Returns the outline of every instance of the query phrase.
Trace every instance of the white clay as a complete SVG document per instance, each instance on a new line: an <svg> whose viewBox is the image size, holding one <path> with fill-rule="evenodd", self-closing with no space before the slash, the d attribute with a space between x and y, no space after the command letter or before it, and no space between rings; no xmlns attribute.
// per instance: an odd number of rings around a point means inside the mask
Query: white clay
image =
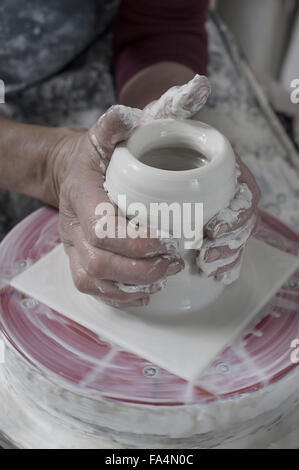
<svg viewBox="0 0 299 470"><path fill-rule="evenodd" d="M121 144L114 151L107 171L105 187L112 202L118 205L121 214L127 213L127 207L136 202L143 203L151 215L150 204L154 202L179 203L181 208L183 203L203 203L203 223L207 222L229 204L235 194L236 170L235 155L227 139L215 129L201 122L184 120L160 119L138 127L132 134L127 143ZM178 248L186 266L184 271L171 278L163 291L152 296L149 308L156 312L168 310L173 313L197 311L218 297L223 290L223 284L213 279L203 279L195 265L195 250L185 250L183 239L172 238L169 228L164 226L152 227L161 241L176 254ZM154 167L139 160L147 152L172 147L187 148L197 151L199 160L205 159L204 163L189 169L178 171ZM190 95L190 89L194 84L190 82L177 98L168 101L169 94L173 99L176 95L172 89L164 95L165 105L171 105L176 113L178 108L182 109L182 118L185 112L183 104L185 97ZM239 206L245 207L250 203L245 186L240 189ZM143 220L141 215L138 221L141 227L150 224L150 219ZM136 292L136 289L149 289L149 286L130 286L130 292ZM123 200L119 201L119 195L126 195L126 206L122 206ZM176 223L181 226L181 219L179 219ZM123 290L129 286L121 286ZM135 312L140 311L135 306ZM212 192L211 188L218 188Z"/></svg>
<svg viewBox="0 0 299 470"><path fill-rule="evenodd" d="M245 210L250 208L252 203L252 194L248 187L246 183L241 183L243 184L238 185L236 189L236 193L234 197L231 201L228 207L223 208L215 217L216 220L229 225L230 227L234 223L238 221L239 211L241 210ZM210 223L215 220L211 219ZM219 225L218 229L219 231L220 227ZM217 233L217 229L215 232Z"/></svg>
<svg viewBox="0 0 299 470"><path fill-rule="evenodd" d="M202 404L194 404L187 400L185 406L175 407L175 413L172 406L151 406L108 400L101 396L87 396L83 399L79 392L57 376L49 377L42 374L38 375L33 365L23 359L21 355L7 349L7 362L0 370L0 400L1 404L0 427L5 433L11 444L20 448L63 448L67 449L98 448L109 449L132 448L190 448L190 444L195 448L239 448L258 447L297 448L299 437L298 424L299 417L297 404L299 369L297 368L281 380L264 387L253 393L245 393L232 400L218 400ZM279 426L274 425L282 415L283 419ZM288 399L286 400L285 390L288 390ZM16 375L10 374L13 369ZM284 438L280 444L283 434Z"/></svg>
<svg viewBox="0 0 299 470"><path fill-rule="evenodd" d="M96 149L101 157L101 158L105 159L106 157L105 153L99 143L94 133L93 135L92 133L91 138L92 142L94 145Z"/></svg>
<svg viewBox="0 0 299 470"><path fill-rule="evenodd" d="M147 110L142 118L142 122L145 122L149 119L153 119L164 108L164 114L170 118L181 119L186 119L192 116L194 113L199 111L204 105L211 91L210 81L204 76L195 75L193 79L178 89L178 87L174 87L170 89L154 104ZM196 91L196 98L195 100L192 93L193 87ZM200 87L198 87L198 81L200 81Z"/></svg>
<svg viewBox="0 0 299 470"><path fill-rule="evenodd" d="M128 285L121 283L117 282L116 284L119 288L122 291L128 293L134 293L139 292L150 293L162 289L166 286L167 279L165 278L149 285Z"/></svg>
<svg viewBox="0 0 299 470"><path fill-rule="evenodd" d="M245 260L239 280L223 292L213 305L192 314L172 316L171 320L150 308L140 314L133 306L130 312L117 310L86 295L79 292L74 286L67 258L62 246L59 246L12 280L11 285L19 291L60 313L99 335L144 358L148 361L194 383L199 375L222 349L236 337L244 327L268 301L298 266L297 258L252 238L244 256ZM166 288L154 295L153 299L163 295L170 287L169 296L173 296L177 287L175 279L180 275L169 277ZM75 414L81 411L73 402L69 404ZM125 419L119 419L127 430L129 425ZM37 400L47 399L42 392ZM57 394L53 394L52 400L60 399ZM100 366L95 358L95 366ZM184 433L182 427L177 431ZM179 291L183 295L185 288ZM112 419L108 412L107 419ZM149 422L146 426L151 429ZM51 275L56 271L56 276ZM171 289L172 280L174 284Z"/></svg>
<svg viewBox="0 0 299 470"><path fill-rule="evenodd" d="M128 128L130 128L134 126L140 118L142 116L142 112L140 109L136 108L127 107L127 106L118 105L118 108L121 119Z"/></svg>

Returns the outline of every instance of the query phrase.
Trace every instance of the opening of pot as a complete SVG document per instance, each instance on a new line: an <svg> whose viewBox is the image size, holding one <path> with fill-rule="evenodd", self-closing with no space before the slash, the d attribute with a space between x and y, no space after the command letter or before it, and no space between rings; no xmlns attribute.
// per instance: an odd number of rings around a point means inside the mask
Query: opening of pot
<svg viewBox="0 0 299 470"><path fill-rule="evenodd" d="M166 146L159 148L155 148L148 150L141 154L138 158L139 161L149 166L163 170L174 171L183 171L195 169L204 166L208 161L207 157L198 151L192 148L176 146Z"/></svg>

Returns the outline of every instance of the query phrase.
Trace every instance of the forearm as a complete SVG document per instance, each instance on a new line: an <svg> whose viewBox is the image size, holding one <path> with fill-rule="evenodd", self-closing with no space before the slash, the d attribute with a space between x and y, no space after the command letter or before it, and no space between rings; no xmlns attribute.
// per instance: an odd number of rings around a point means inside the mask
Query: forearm
<svg viewBox="0 0 299 470"><path fill-rule="evenodd" d="M141 107L159 96L171 86L186 83L195 73L206 74L208 61L207 40L207 33L205 27L208 5L208 0L145 0L122 0L115 25L113 45L113 62L118 100L124 104ZM142 80L148 83L143 85Z"/></svg>
<svg viewBox="0 0 299 470"><path fill-rule="evenodd" d="M55 164L52 157L52 150L63 137L63 130L56 128L51 128L29 125L15 122L0 116L0 187L4 189L16 191L41 200L52 205L57 205L57 199L54 195L55 191L53 184L51 165Z"/></svg>

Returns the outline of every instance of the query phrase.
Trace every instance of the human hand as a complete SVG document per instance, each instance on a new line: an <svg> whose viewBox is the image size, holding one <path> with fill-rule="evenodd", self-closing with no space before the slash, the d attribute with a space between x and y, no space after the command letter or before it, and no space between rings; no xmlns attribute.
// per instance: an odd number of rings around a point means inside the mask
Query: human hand
<svg viewBox="0 0 299 470"><path fill-rule="evenodd" d="M248 167L243 163L238 155L236 155L237 177L237 181L236 192L228 207L222 210L206 224L204 241L197 257L197 264L202 272L209 276L214 276L219 280L225 284L230 284L235 281L239 277L243 252L248 240L255 230L258 222L258 204L261 194L254 177Z"/></svg>
<svg viewBox="0 0 299 470"><path fill-rule="evenodd" d="M86 133L79 137L75 136L75 150L70 157L68 150L65 160L69 160L64 180L60 185L60 233L70 260L70 264L75 284L80 291L100 297L104 301L114 306L124 308L130 306L146 305L149 301L149 295L161 289L161 280L180 271L185 265L178 255L175 241L155 238L99 238L96 209L101 202L110 202L103 187L106 169L116 144L127 139L135 126L147 120L165 117L175 117L176 114L190 116L202 107L209 94L209 83L206 78L196 76L190 83L181 87L174 87L166 92L151 108L147 107L142 111L122 106L113 107Z"/></svg>
<svg viewBox="0 0 299 470"><path fill-rule="evenodd" d="M53 168L53 187L59 207L59 227L61 239L68 255L74 283L80 291L97 297L110 305L121 308L148 304L149 294L160 289L159 281L181 270L184 264L176 254L176 245L170 241L156 238L117 238L103 238L98 225L99 218L98 209L100 203L111 203L103 187L105 171L112 153L116 144L128 137L135 124L134 111L123 106L114 106L107 111L89 131L68 130L52 150ZM125 289L120 287L128 284L137 288Z"/></svg>
<svg viewBox="0 0 299 470"><path fill-rule="evenodd" d="M97 207L102 203L110 203L103 186L107 165L115 147L120 142L127 139L135 126L143 122L156 118L181 116L190 117L202 107L209 94L209 83L206 78L196 76L192 81L182 87L174 87L164 94L158 101L147 107L143 112L122 106L116 106L109 109L88 132L68 130L51 154L54 159L53 186L60 210L60 234L70 261L70 265L75 285L80 291L99 297L105 302L116 307L124 308L130 306L146 305L149 301L149 295L161 289L161 281L183 269L183 262L178 256L175 243L168 240L153 238L141 238L137 239L125 238L105 238L100 236L97 223L100 217L97 213Z"/></svg>
<svg viewBox="0 0 299 470"><path fill-rule="evenodd" d="M160 99L149 103L144 109L141 117L139 123L143 124L152 120L167 118L180 119L187 119L193 117L205 104L210 94L211 90L210 82L206 76L195 75L186 85L172 87L163 94Z"/></svg>

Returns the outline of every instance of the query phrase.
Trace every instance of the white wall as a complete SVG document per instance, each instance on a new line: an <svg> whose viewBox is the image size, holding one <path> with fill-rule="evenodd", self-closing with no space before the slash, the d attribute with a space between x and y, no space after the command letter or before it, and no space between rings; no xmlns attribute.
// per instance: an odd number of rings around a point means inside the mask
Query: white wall
<svg viewBox="0 0 299 470"><path fill-rule="evenodd" d="M299 11L298 11L291 38L287 53L284 61L281 73L281 81L285 89L289 91L291 81L295 78L299 79Z"/></svg>
<svg viewBox="0 0 299 470"><path fill-rule="evenodd" d="M217 9L222 17L236 37L246 55L248 60L252 67L262 74L269 75L274 78L278 78L280 74L280 69L285 55L290 33L290 27L298 1L294 0L218 0L216 3Z"/></svg>

